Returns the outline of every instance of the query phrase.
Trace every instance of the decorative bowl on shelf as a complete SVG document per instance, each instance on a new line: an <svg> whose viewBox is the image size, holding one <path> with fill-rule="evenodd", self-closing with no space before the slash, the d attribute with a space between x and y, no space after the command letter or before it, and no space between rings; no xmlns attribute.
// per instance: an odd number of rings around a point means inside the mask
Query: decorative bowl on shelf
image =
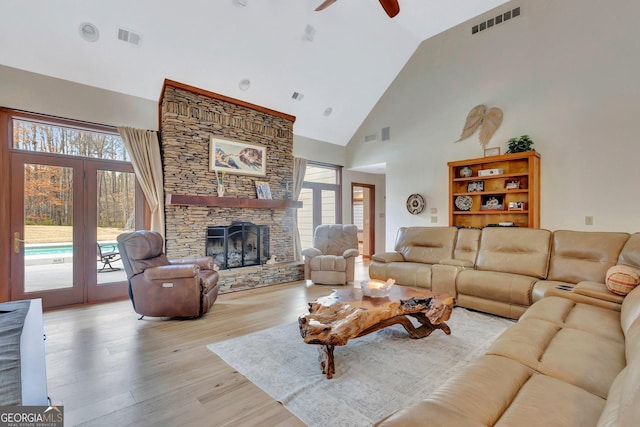
<svg viewBox="0 0 640 427"><path fill-rule="evenodd" d="M462 196L457 196L454 203L457 208L463 211L468 211L472 207L473 201L471 197L466 195L460 195Z"/></svg>
<svg viewBox="0 0 640 427"><path fill-rule="evenodd" d="M371 279L367 280L361 281L361 287L362 291L365 296L374 297L386 297L395 283L395 279L388 279L386 282L378 280Z"/></svg>
<svg viewBox="0 0 640 427"><path fill-rule="evenodd" d="M459 170L460 177L464 178L468 178L472 176L473 172L471 168L467 166L465 166Z"/></svg>

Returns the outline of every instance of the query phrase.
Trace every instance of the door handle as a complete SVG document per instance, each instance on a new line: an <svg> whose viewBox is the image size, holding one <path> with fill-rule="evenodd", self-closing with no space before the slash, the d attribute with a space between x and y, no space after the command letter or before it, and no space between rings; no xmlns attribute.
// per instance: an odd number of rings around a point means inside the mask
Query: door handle
<svg viewBox="0 0 640 427"><path fill-rule="evenodd" d="M23 240L19 238L20 234L19 232L15 232L14 235L14 252L16 253L20 253L20 243L24 243L24 240Z"/></svg>

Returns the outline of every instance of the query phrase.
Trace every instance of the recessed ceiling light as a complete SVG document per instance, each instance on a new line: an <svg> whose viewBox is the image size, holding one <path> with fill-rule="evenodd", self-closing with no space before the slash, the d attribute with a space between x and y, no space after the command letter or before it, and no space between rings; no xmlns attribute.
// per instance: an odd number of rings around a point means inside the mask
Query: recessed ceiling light
<svg viewBox="0 0 640 427"><path fill-rule="evenodd" d="M242 90L247 90L249 89L251 84L250 80L245 78L246 79L242 79L239 83L239 88Z"/></svg>
<svg viewBox="0 0 640 427"><path fill-rule="evenodd" d="M80 34L83 39L89 42L94 42L98 40L99 36L99 30L94 24L85 22L85 23L80 24L79 29Z"/></svg>
<svg viewBox="0 0 640 427"><path fill-rule="evenodd" d="M327 107L324 111L323 113L325 117L327 117L331 115L333 110L332 107Z"/></svg>

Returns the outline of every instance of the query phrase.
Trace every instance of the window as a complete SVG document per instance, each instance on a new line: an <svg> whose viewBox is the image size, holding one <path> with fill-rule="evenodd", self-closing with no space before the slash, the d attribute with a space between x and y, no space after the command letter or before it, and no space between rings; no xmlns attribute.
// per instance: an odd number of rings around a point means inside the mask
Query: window
<svg viewBox="0 0 640 427"><path fill-rule="evenodd" d="M342 223L341 206L341 166L309 162L308 161L303 186L298 200L303 202L303 207L298 210L298 225L300 233L302 248L311 247L313 242L313 232L318 225Z"/></svg>
<svg viewBox="0 0 640 427"><path fill-rule="evenodd" d="M130 161L128 154L119 135L113 133L103 132L36 121L20 119L13 119L13 148L16 149L44 153L112 160Z"/></svg>

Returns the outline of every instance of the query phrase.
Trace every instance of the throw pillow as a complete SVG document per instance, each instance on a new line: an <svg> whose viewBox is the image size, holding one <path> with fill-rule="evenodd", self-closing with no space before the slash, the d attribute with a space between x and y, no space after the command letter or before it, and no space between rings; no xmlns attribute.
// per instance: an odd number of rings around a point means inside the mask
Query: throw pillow
<svg viewBox="0 0 640 427"><path fill-rule="evenodd" d="M622 265L617 265L612 267L607 271L606 276L605 283L608 289L612 292L619 295L626 295L640 283L640 278L636 271L630 267Z"/></svg>

